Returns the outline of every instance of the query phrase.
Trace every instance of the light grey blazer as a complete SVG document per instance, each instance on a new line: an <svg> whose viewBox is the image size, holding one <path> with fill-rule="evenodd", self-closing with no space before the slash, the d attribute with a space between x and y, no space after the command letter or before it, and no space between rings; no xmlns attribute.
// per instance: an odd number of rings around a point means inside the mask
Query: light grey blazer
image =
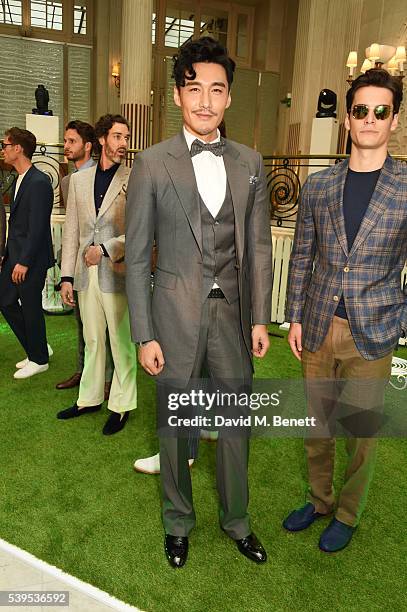
<svg viewBox="0 0 407 612"><path fill-rule="evenodd" d="M190 377L197 349L202 309L202 284L203 280L202 235L199 196L190 154L182 132L174 137L150 148L137 155L130 175L126 213L126 287L129 305L133 341L144 341L154 338L158 340L163 350L166 366L158 378L184 380ZM251 324L268 324L271 316L272 264L269 208L262 156L246 146L227 140L223 158L232 197L235 219L235 239L242 332L247 350L251 358ZM158 246L158 256L153 295L150 289L151 253L154 236Z"/></svg>
<svg viewBox="0 0 407 612"><path fill-rule="evenodd" d="M103 257L98 267L99 286L102 291L108 293L124 292L125 288L124 267L124 248L125 238L124 234L126 194L130 169L125 166L120 166L116 172L109 187L97 216L94 201L94 184L97 165L73 174L70 179L65 222L63 232L61 277L74 277L74 289L81 292L88 287L88 269L84 260L84 253L87 247L93 244L103 244L110 257Z"/></svg>

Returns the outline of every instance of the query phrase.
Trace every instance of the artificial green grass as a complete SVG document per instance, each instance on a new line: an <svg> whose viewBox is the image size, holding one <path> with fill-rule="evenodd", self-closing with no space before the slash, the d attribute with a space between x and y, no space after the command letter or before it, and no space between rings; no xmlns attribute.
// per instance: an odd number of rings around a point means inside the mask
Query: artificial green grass
<svg viewBox="0 0 407 612"><path fill-rule="evenodd" d="M218 527L215 476L215 444L203 442L192 472L197 525L190 537L190 555L186 567L179 571L170 568L164 556L159 500L159 478L133 472L133 460L156 452L154 382L139 370L139 406L124 430L111 438L101 434L107 411L64 422L55 419L56 411L75 402L77 391L57 391L54 384L75 370L76 332L74 317L47 317L48 338L55 352L48 372L20 382L12 378L15 362L24 356L13 335L0 317L0 537L147 612L294 611L341 610L346 611L407 610L404 582L407 571L405 522L407 473L406 440L381 440L376 473L363 519L349 547L336 555L321 554L316 544L327 519L298 534L286 533L280 526L285 515L304 500L306 471L300 439L255 438L251 445L250 468L250 510L253 529L265 545L270 559L261 567L245 559ZM256 376L267 378L287 378L300 376L299 364L291 356L285 339L273 338L270 353L264 361L257 361ZM343 471L344 460L343 445L339 442L337 486ZM397 355L407 357L404 348ZM285 334L272 325L272 331Z"/></svg>

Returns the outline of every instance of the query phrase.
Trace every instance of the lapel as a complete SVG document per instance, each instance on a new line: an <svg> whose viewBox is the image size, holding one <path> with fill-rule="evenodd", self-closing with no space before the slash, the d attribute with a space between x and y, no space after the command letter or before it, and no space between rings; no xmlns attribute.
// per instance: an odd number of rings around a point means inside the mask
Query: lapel
<svg viewBox="0 0 407 612"><path fill-rule="evenodd" d="M18 175L15 179L12 189L12 199L11 203L10 214L14 214L18 206L31 179L33 172L35 172L34 166L31 166L24 177L20 185L20 186L16 197L14 201L14 197Z"/></svg>
<svg viewBox="0 0 407 612"><path fill-rule="evenodd" d="M122 165L116 171L103 200L102 205L99 210L98 219L102 217L110 207L115 199L122 189L127 177L127 170L126 166ZM94 197L92 198L93 204L94 214L96 214L94 203ZM91 184L94 185L94 180Z"/></svg>
<svg viewBox="0 0 407 612"><path fill-rule="evenodd" d="M245 240L244 232L245 228L245 215L249 193L249 170L247 164L240 157L240 152L227 140L225 140L224 161L228 182L231 193L235 219L235 230L236 250L239 263L242 262Z"/></svg>
<svg viewBox="0 0 407 612"><path fill-rule="evenodd" d="M367 209L360 226L351 249L350 254L351 256L367 237L370 232L385 212L388 203L394 192L394 185L396 178L397 170L391 157L387 155L385 162L382 168L374 191Z"/></svg>
<svg viewBox="0 0 407 612"><path fill-rule="evenodd" d="M341 163L334 166L330 185L328 188L327 196L328 200L328 208L337 238L345 254L348 258L348 248L343 211L343 196L344 186L349 164L349 160L347 159Z"/></svg>
<svg viewBox="0 0 407 612"><path fill-rule="evenodd" d="M97 163L96 165L90 168L90 181L87 172L79 170L78 172L74 173L75 178L74 181L80 185L80 189L81 199L84 204L84 208L87 207L89 213L93 221L96 221L96 214L94 198L94 188L95 176L97 167Z"/></svg>
<svg viewBox="0 0 407 612"><path fill-rule="evenodd" d="M189 150L182 131L170 141L166 158L163 160L165 165L187 218L199 248L202 254L202 238L201 219L199 201L199 195L192 163Z"/></svg>

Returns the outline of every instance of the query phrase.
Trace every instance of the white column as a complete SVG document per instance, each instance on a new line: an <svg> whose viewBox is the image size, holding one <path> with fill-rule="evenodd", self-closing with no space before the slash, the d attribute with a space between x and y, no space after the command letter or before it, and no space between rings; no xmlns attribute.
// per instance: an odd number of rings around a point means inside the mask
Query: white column
<svg viewBox="0 0 407 612"><path fill-rule="evenodd" d="M131 124L131 148L143 149L149 146L150 142L151 85L152 71L152 42L151 38L152 0L123 0L122 21L122 49L120 85L120 93L121 111Z"/></svg>

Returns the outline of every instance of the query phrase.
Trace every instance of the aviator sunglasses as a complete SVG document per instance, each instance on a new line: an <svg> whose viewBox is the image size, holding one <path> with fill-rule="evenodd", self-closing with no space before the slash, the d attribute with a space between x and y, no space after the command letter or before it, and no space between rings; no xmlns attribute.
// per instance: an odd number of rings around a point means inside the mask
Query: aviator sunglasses
<svg viewBox="0 0 407 612"><path fill-rule="evenodd" d="M389 117L391 112L392 106L384 104L378 105L374 107L371 107L365 104L358 104L352 107L352 114L353 118L358 120L365 119L368 115L370 108L373 108L374 115L377 120L384 120Z"/></svg>

